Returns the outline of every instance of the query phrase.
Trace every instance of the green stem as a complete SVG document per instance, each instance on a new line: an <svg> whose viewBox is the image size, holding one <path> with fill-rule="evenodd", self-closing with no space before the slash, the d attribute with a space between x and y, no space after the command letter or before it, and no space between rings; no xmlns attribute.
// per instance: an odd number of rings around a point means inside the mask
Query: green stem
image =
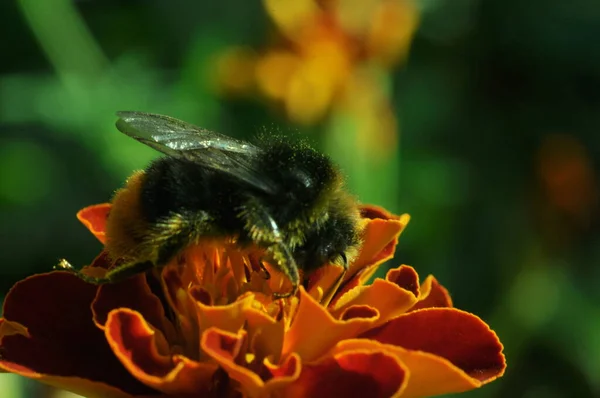
<svg viewBox="0 0 600 398"><path fill-rule="evenodd" d="M88 81L95 79L105 68L108 62L102 51L95 41L75 7L73 1L67 0L18 0L17 2L27 22L50 62L63 82L68 82L70 77L74 75L81 79Z"/></svg>

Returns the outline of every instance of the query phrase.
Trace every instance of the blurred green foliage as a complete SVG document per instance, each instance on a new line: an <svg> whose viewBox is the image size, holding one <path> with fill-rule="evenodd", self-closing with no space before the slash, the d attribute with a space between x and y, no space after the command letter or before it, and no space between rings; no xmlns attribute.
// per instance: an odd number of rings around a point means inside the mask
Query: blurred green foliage
<svg viewBox="0 0 600 398"><path fill-rule="evenodd" d="M464 397L600 397L600 252L597 163L600 153L600 45L600 4L595 0L420 0L422 19L406 64L386 79L399 125L399 145L383 163L354 156L351 120L334 118L312 127L293 126L283 113L261 101L217 96L211 80L215 56L235 44L263 48L272 29L259 1L194 2L150 0L120 1L23 0L0 3L0 188L0 232L1 294L28 274L49 271L61 256L80 266L91 261L100 246L74 218L77 210L87 205L107 201L127 176L157 154L118 133L113 126L116 110L140 110L168 114L214 130L246 138L264 128L307 134L345 167L352 189L366 202L375 202L397 213L409 212L413 219L401 239L395 263L413 264L423 277L432 272L450 291L457 307L479 314L497 332L505 345L509 366L504 378ZM15 380L1 375L0 386L11 395ZM544 150L557 136L560 144L552 150Z"/></svg>

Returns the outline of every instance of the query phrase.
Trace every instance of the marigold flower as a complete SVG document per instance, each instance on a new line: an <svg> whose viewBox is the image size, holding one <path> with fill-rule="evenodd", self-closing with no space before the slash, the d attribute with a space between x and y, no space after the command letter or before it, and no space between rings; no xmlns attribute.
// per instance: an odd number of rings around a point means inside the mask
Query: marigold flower
<svg viewBox="0 0 600 398"><path fill-rule="evenodd" d="M487 325L474 315L455 309L446 290L431 275L420 285L414 268L404 265L389 271L384 279L365 285L380 264L392 257L398 237L410 219L407 215L396 217L377 207L363 207L364 245L340 286L333 286L341 270L331 264L310 275L306 288L302 287L297 297L274 301L271 294L287 283L273 268L268 280L258 263L259 249L242 249L223 242L202 243L186 249L178 259L152 274L136 276L122 282L98 287L86 283L67 271L55 271L30 277L16 284L7 295L0 325L0 368L90 397L331 397L335 396L416 397L464 391L478 387L504 374L505 362L500 341ZM104 242L104 224L111 205L105 204L84 208L77 216L100 241ZM100 274L113 265L103 251L85 271Z"/></svg>
<svg viewBox="0 0 600 398"><path fill-rule="evenodd" d="M218 91L225 94L247 93L255 86L261 94L281 105L290 120L304 124L313 124L321 120L329 113L346 112L366 120L360 130L363 136L379 138L371 141L384 142L375 149L384 152L395 137L395 118L392 114L388 96L377 76L403 60L407 53L418 24L419 12L413 0L365 0L361 2L342 0L263 0L265 10L279 32L278 44L266 48L258 55L246 48L229 48L215 59L216 70L212 79Z"/></svg>

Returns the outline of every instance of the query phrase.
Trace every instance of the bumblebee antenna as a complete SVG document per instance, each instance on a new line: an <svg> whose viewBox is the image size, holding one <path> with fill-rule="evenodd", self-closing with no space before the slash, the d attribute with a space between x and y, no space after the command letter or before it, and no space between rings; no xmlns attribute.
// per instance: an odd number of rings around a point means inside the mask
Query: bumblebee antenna
<svg viewBox="0 0 600 398"><path fill-rule="evenodd" d="M339 254L343 262L342 264L343 270L334 283L330 288L326 295L324 295L321 301L321 304L326 307L329 305L335 294L341 285L344 279L349 267L347 258L346 253L342 252Z"/></svg>

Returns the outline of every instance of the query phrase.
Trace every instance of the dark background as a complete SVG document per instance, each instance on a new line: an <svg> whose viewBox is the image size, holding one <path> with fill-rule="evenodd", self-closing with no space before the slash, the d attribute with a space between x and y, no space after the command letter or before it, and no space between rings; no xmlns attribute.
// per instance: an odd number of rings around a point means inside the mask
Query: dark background
<svg viewBox="0 0 600 398"><path fill-rule="evenodd" d="M0 1L0 260L1 266L0 297L17 281L32 273L48 271L63 256L79 266L88 263L101 247L74 218L78 208L108 200L130 172L143 166L156 154L115 131L115 110L142 110L172 115L210 129L245 138L264 128L306 135L340 163L349 176L350 187L364 201L385 206L395 213L411 213L412 219L402 237L394 264L406 263L415 266L422 278L432 272L450 291L457 307L478 314L498 333L505 346L509 369L503 378L464 397L600 397L600 289L597 161L600 149L600 8L598 0L416 0L419 22L406 59L384 67L373 67L380 78L371 88L382 95L377 105L392 112L387 119L375 117L375 126L362 132L360 118L370 118L370 101L360 106L364 91L357 91L349 100L363 111L348 115L337 96L323 115L313 120L298 120L257 90L235 90L227 85L245 69L225 56L245 45L255 61L277 47L294 53L294 45L283 39L260 1L189 2L156 0L118 1ZM1 375L0 389L11 397L29 396L32 386L11 376ZM368 56L354 61L359 67L373 63ZM388 120L398 124L395 128L377 125Z"/></svg>

